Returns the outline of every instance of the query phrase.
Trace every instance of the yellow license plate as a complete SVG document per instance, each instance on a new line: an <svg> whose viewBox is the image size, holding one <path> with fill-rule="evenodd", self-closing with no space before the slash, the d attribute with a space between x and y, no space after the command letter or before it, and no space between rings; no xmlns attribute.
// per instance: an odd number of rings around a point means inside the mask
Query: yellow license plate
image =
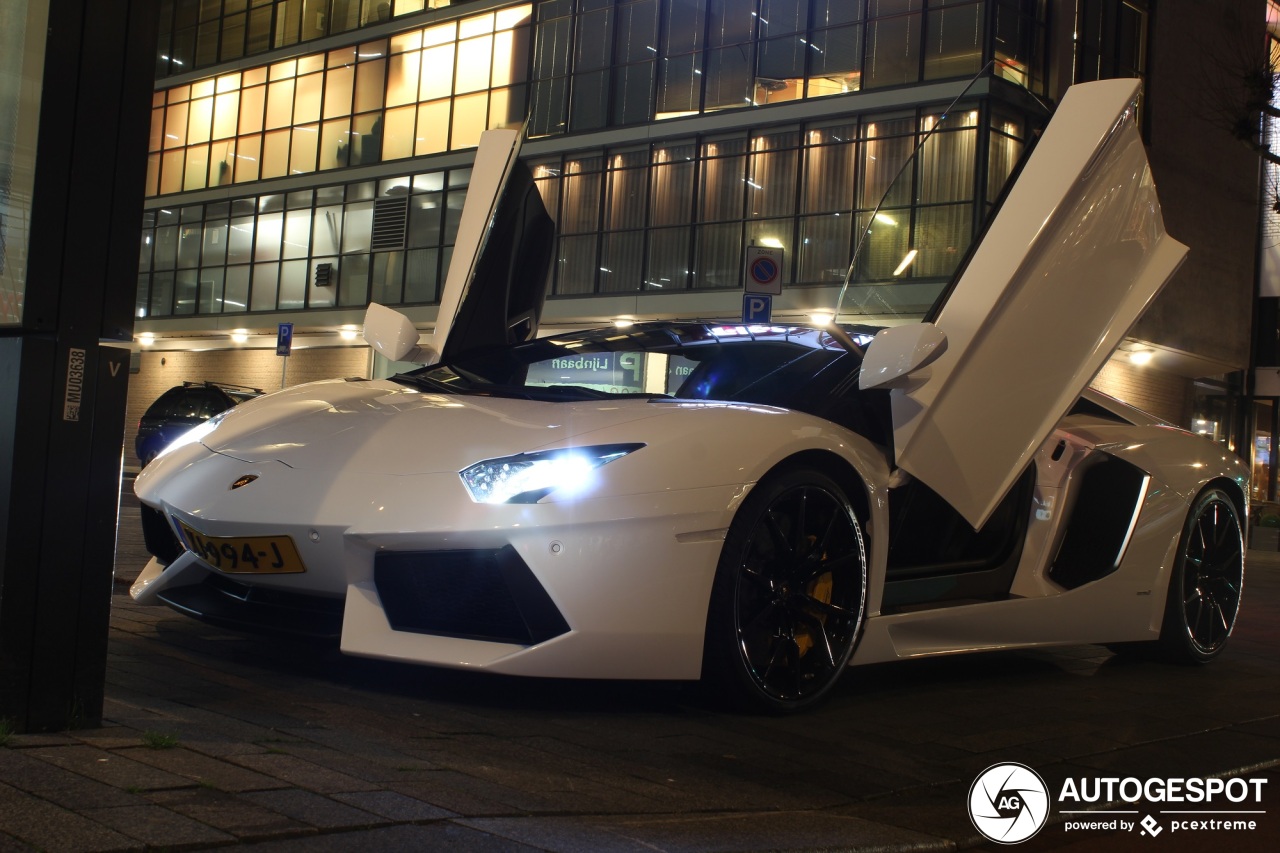
<svg viewBox="0 0 1280 853"><path fill-rule="evenodd" d="M179 522L189 550L222 572L267 574L282 573L301 573L307 571L290 536L244 537L215 537L205 535L183 523Z"/></svg>

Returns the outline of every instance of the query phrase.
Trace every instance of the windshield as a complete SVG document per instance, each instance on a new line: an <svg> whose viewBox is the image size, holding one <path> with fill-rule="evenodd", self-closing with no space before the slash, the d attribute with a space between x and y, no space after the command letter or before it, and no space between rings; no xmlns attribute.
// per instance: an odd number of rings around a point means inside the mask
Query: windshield
<svg viewBox="0 0 1280 853"><path fill-rule="evenodd" d="M994 211L994 199L1013 173L1025 147L1020 121L1006 121L993 114L984 122L982 104L992 82L983 70L950 103L916 116L915 112L867 126L866 156L859 186L858 240L839 297L836 313L839 322L893 325L931 315L945 295L950 281L972 248L981 225ZM985 145L986 180L979 184L979 154Z"/></svg>
<svg viewBox="0 0 1280 853"><path fill-rule="evenodd" d="M448 362L392 377L397 381L435 392L494 395L553 401L635 397L735 401L794 407L812 380L838 361L847 372L857 363L827 332L813 328L682 323L647 323L624 329L608 328L546 337L522 344L467 351ZM874 329L849 329L860 341L869 341Z"/></svg>

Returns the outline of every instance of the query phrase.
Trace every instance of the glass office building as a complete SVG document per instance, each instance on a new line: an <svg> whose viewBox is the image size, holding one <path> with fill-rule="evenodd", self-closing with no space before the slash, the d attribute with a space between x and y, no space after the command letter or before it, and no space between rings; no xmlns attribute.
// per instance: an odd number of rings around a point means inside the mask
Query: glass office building
<svg viewBox="0 0 1280 853"><path fill-rule="evenodd" d="M238 315L300 313L305 324L323 325L323 311L368 304L431 305L438 299L479 135L487 128L524 125L528 138L524 151L559 229L551 294L580 301L573 313L593 317L592 299L631 293L641 316L682 314L681 294L720 295L718 317L739 310L744 250L751 243L784 249L784 304L830 303L820 292L843 280L856 239L871 227L889 235L855 273L860 280L942 282L949 275L1005 181L1027 137L1047 116L1048 24L1045 0L570 0L383 3L174 0L164 3L154 99L136 316L149 319ZM960 92L966 94L930 148L946 178L918 185L872 217L880 197L916 143ZM926 240L950 249L895 273L903 248Z"/></svg>

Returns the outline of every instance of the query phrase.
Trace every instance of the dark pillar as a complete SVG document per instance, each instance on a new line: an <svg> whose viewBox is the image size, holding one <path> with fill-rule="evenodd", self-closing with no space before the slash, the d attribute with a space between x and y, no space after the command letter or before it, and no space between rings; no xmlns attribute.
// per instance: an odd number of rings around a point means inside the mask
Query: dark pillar
<svg viewBox="0 0 1280 853"><path fill-rule="evenodd" d="M129 352L110 343L131 340L156 38L157 0L3 0L14 18L48 7L42 80L26 80L26 90L40 92L35 139L35 167L30 194L12 192L5 200L2 250L15 257L14 241L26 237L25 285L19 318L0 326L0 716L21 732L99 726L102 715ZM35 116L28 110L19 113L18 149ZM38 31L39 14L27 14L28 38ZM13 223L27 221L26 235Z"/></svg>

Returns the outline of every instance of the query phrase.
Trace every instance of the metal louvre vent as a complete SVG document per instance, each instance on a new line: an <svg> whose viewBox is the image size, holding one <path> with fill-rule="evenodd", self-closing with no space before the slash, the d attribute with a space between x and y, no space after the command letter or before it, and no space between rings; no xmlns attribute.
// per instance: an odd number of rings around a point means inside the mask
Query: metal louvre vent
<svg viewBox="0 0 1280 853"><path fill-rule="evenodd" d="M393 197L376 199L374 207L371 240L371 251L393 251L405 249L408 214L408 196Z"/></svg>

